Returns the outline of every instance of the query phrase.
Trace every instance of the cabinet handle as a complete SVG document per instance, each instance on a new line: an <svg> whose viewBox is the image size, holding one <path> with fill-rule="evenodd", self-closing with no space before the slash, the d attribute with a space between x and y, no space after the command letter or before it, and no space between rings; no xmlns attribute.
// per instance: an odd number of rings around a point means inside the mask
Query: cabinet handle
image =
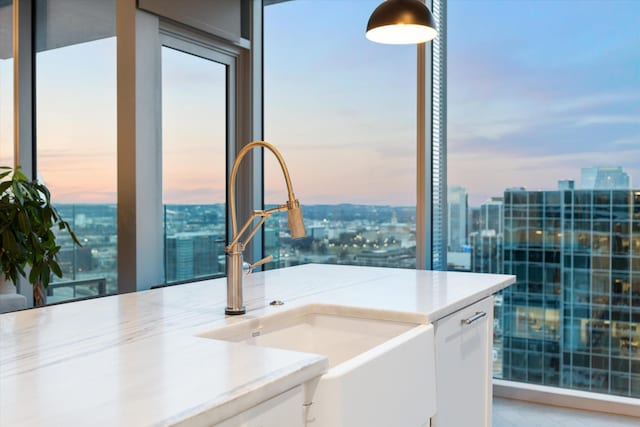
<svg viewBox="0 0 640 427"><path fill-rule="evenodd" d="M477 312L472 316L466 319L464 319L460 322L464 325L469 325L473 323L482 318L486 317L487 313L483 311L479 312Z"/></svg>

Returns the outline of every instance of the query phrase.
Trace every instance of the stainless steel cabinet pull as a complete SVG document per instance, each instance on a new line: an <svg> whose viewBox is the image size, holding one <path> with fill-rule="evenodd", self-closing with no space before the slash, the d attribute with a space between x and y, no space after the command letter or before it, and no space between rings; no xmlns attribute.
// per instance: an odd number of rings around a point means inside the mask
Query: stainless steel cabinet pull
<svg viewBox="0 0 640 427"><path fill-rule="evenodd" d="M473 323L482 318L486 317L487 313L482 311L481 312L477 312L472 316L466 319L464 319L460 322L464 325L469 325Z"/></svg>

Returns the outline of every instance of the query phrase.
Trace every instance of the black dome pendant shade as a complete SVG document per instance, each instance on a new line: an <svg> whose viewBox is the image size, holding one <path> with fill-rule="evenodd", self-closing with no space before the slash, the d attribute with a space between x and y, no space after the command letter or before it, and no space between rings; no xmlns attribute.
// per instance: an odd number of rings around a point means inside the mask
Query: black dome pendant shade
<svg viewBox="0 0 640 427"><path fill-rule="evenodd" d="M375 9L368 20L366 36L371 41L388 44L412 44L426 42L435 38L437 34L435 20L426 5L419 0L386 0Z"/></svg>

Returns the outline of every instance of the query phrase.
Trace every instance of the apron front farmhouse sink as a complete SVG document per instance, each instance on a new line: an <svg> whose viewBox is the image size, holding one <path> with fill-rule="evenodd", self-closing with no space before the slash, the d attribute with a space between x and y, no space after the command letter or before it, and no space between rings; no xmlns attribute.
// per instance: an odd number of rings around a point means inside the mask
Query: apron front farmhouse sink
<svg viewBox="0 0 640 427"><path fill-rule="evenodd" d="M328 358L329 369L324 375L306 384L306 419L308 427L369 427L397 425L418 427L428 425L429 419L435 412L435 378L433 326L420 323L406 314L333 305L310 304L255 318L248 318L228 326L203 333L200 337L323 355Z"/></svg>

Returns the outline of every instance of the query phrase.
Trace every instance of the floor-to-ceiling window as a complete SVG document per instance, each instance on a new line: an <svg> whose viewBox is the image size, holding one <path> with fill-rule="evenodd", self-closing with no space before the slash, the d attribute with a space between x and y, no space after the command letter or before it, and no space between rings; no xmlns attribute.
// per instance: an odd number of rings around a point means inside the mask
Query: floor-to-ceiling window
<svg viewBox="0 0 640 427"><path fill-rule="evenodd" d="M364 38L365 22L379 1L342 1L335 17L336 1L265 2L266 40L265 47L265 82L266 137L282 151L290 168L296 192L303 203L309 238L293 242L288 238L283 215L274 215L267 226L265 245L280 266L312 261L403 267L415 267L416 238L416 46L388 46L371 43ZM115 83L116 69L144 69L151 55L137 55L134 62L125 56L128 39L116 50L114 1L99 2L42 0L34 2L35 73L24 67L25 82L34 77L37 175L52 189L54 202L78 233L84 247L72 249L65 241L61 258L68 285L52 286L51 302L116 290L116 176L127 175L123 160L116 166L116 129L127 128L120 119L116 124L116 91L124 85ZM158 135L158 148L169 150L162 157L145 149L150 162L165 158L164 176L156 189L166 183L165 197L180 194L170 188L185 176L167 175L184 165L170 162L181 155L179 145L185 142L167 135ZM282 177L271 155L266 155L266 204L284 202ZM253 125L240 141L227 133L227 148L246 143L248 134L259 135L257 118L262 110L252 105ZM244 54L242 76L248 76L248 40L235 41L221 50ZM133 177L119 194L127 201L120 213L137 210L125 193L139 189L137 183L149 177ZM175 117L162 117L161 102L137 113L158 110L158 120L145 128L145 132L157 124L156 132L163 134L160 117L169 124ZM140 20L140 43L147 43L155 15ZM306 30L293 16L308 17L318 13L328 15L328 20L312 20L313 31ZM227 101L246 95L249 82L242 80L243 89L226 87ZM251 108L238 102L230 111L246 113ZM239 128L227 116L226 131L235 133ZM207 212L206 224L222 222L221 218ZM214 158L207 172L222 170ZM191 33L186 27L176 24L171 31ZM195 193L197 184L192 180L185 188ZM192 59L203 64L205 55L196 54ZM151 119L145 114L139 114L146 127ZM26 135L20 144L28 148L31 142ZM132 77L124 73L118 76L118 83ZM175 22L166 21L157 28L171 27ZM124 235L136 235L136 225ZM213 117L205 126L217 127ZM199 39L195 44L201 47L209 43ZM143 194L157 194L144 186ZM249 128L249 118L243 118L243 126ZM155 279L139 286L159 284ZM329 29L336 37L323 37ZM155 79L157 73L149 72L149 81ZM168 144L162 147L159 143L166 136ZM115 61L116 53L127 59ZM180 47L174 51L188 57ZM302 55L302 51L313 51L314 55ZM135 282L129 277L120 284ZM29 101L30 93L19 98ZM207 38L199 31L196 38ZM219 188L206 182L204 187ZM194 161L208 158L206 153ZM157 65L163 66L159 53Z"/></svg>
<svg viewBox="0 0 640 427"><path fill-rule="evenodd" d="M0 1L0 166L13 166L13 65L13 1Z"/></svg>
<svg viewBox="0 0 640 427"><path fill-rule="evenodd" d="M13 141L13 106L17 101L21 108L20 128L36 132L21 132L18 139L22 162L37 166L33 174L51 190L53 203L76 232L83 247L75 247L64 233L59 238L59 261L65 277L55 280L47 290L47 303L52 303L147 288L156 285L224 274L223 248L226 237L226 165L237 144L237 133L253 127L247 118L238 126L238 109L250 107L249 82L239 82L239 69L249 77L249 60L238 66L239 55L250 56L248 41L217 30L218 26L240 32L240 23L222 23L210 18L192 24L200 29L179 23L189 18L180 14L189 5L161 8L150 13L117 1L35 0L20 7L20 93L13 96L12 38L12 3L0 1L1 119L2 138L0 152L3 162L12 163ZM116 39L116 4L120 23L127 21L125 15L136 15L135 31L125 25L118 27L119 43ZM234 4L225 4L219 10L238 14L251 13ZM135 253L118 254L118 241Z"/></svg>
<svg viewBox="0 0 640 427"><path fill-rule="evenodd" d="M297 0L269 5L264 8L264 104L265 138L281 151L288 165L296 195L303 206L307 238L292 240L286 226L286 215L275 215L267 221L265 235L265 253L275 256L267 269L312 262L402 267L415 267L416 179L416 46L377 45L366 39L364 34L368 18L380 0L311 1ZM286 191L279 167L271 155L265 157L265 205L280 204L286 200Z"/></svg>
<svg viewBox="0 0 640 427"><path fill-rule="evenodd" d="M518 282L496 299L494 375L503 379L627 396L640 397L640 218L639 191L640 167L640 2L623 0L554 1L451 0L448 4L448 151L449 215L448 268L458 270L515 274Z"/></svg>
<svg viewBox="0 0 640 427"><path fill-rule="evenodd" d="M163 46L162 51L162 136L164 225L165 239L165 281L169 283L197 278L225 274L224 249L226 237L226 212L227 82L227 66L211 59Z"/></svg>
<svg viewBox="0 0 640 427"><path fill-rule="evenodd" d="M116 170L116 67L115 0L88 1L36 0L34 4L35 24L35 100L37 177L50 189L54 204L62 215L71 225L82 244L81 248L75 247L69 237L63 234L57 239L62 248L58 255L64 276L49 287L47 299L48 303L90 296L117 292Z"/></svg>

